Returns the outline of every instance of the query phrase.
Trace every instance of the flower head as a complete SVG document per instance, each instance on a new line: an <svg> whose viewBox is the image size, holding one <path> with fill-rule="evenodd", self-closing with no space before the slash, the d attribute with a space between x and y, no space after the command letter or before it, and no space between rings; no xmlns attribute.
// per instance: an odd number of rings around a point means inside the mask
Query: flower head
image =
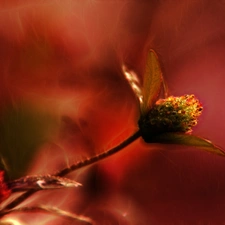
<svg viewBox="0 0 225 225"><path fill-rule="evenodd" d="M163 77L158 56L154 50L150 49L148 54L142 88L138 81L134 72L128 70L125 65L122 68L126 78L137 97L138 97L140 106L140 118L138 122L140 133L145 142L150 143L176 144L188 146L192 146L220 155L225 156L225 152L220 148L211 143L212 142L205 139L191 134L193 125L194 127L197 123L197 118L201 115L203 108L201 104L194 95L185 95L180 97L168 96L168 89ZM164 99L158 99L160 94L164 93ZM162 86L164 90L161 90Z"/></svg>
<svg viewBox="0 0 225 225"><path fill-rule="evenodd" d="M192 127L196 125L198 117L201 115L203 107L196 97L193 95L183 95L185 96L177 97L171 96L165 99L159 99L152 108L147 115L139 120L139 125L142 131L144 137L151 135L151 136L160 134L168 132L180 132L189 133L192 131Z"/></svg>

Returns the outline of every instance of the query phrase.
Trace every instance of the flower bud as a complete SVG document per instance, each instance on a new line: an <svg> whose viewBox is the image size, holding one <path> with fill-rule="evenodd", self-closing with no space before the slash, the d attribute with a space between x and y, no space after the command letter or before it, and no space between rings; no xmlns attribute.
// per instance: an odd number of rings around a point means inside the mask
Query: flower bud
<svg viewBox="0 0 225 225"><path fill-rule="evenodd" d="M200 116L203 108L201 104L198 100L194 95L183 95L185 96L177 97L171 96L165 99L159 99L153 107L145 117L141 117L139 121L139 126L142 133L142 136L146 142L151 142L152 137L163 133L172 132L180 132L189 133L192 131L192 127L196 125L198 116Z"/></svg>

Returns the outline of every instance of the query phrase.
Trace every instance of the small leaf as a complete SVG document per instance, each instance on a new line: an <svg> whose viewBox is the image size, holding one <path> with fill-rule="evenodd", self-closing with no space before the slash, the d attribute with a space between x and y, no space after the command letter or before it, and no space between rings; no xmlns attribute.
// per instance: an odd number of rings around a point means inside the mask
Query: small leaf
<svg viewBox="0 0 225 225"><path fill-rule="evenodd" d="M147 59L147 61L144 75L143 90L143 103L141 109L142 116L146 115L153 105L157 99L159 95L162 83L162 73L157 55L154 50L151 49L148 54Z"/></svg>
<svg viewBox="0 0 225 225"><path fill-rule="evenodd" d="M134 71L130 70L124 65L122 65L122 67L123 73L134 93L138 99L141 106L143 103L143 97L142 90L138 77Z"/></svg>
<svg viewBox="0 0 225 225"><path fill-rule="evenodd" d="M65 188L82 186L81 184L73 180L56 176L46 175L37 175L35 176L30 176L19 178L19 179L8 182L7 186L11 189L12 192L24 191L32 189L35 190L41 190L54 189Z"/></svg>
<svg viewBox="0 0 225 225"><path fill-rule="evenodd" d="M188 146L192 146L209 152L222 156L225 156L225 152L220 148L212 144L212 142L203 138L188 134L182 133L174 133L170 132L172 133L165 133L157 136L153 138L151 142L154 143L155 143L176 144Z"/></svg>

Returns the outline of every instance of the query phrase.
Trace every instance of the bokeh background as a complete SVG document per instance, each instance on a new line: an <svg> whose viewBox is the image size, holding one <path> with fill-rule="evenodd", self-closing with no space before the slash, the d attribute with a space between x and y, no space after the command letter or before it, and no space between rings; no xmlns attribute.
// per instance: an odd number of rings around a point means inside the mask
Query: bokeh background
<svg viewBox="0 0 225 225"><path fill-rule="evenodd" d="M71 164L114 146L136 131L139 112L137 101L121 71L121 64L125 63L136 72L142 81L148 48L152 48L158 53L166 81L171 95L195 94L203 104L204 110L198 125L194 130L194 134L209 139L221 147L225 148L224 104L225 68L225 1L195 0L138 0L86 0L80 1L64 0L15 0L7 1L1 0L0 5L0 97L1 122L5 128L1 129L2 135L1 151L8 148L12 150L12 163L18 158L21 164L15 171L27 174L51 174ZM97 224L104 225L219 225L225 224L225 160L221 157L189 147L154 144L146 144L140 139L121 152L93 166L71 173L68 177L81 182L84 186L76 189L39 192L22 204L31 206L42 204L53 206L92 218ZM68 220L41 213L22 213L8 215L23 224L82 224L81 222ZM29 158L17 153L15 149L25 149L36 152ZM30 162L27 168L22 167L26 162Z"/></svg>

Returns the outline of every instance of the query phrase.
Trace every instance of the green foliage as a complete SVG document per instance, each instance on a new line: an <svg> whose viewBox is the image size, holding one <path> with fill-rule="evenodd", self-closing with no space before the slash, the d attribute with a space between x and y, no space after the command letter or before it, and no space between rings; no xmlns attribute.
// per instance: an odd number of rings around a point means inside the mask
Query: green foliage
<svg viewBox="0 0 225 225"><path fill-rule="evenodd" d="M141 112L142 116L145 116L149 111L155 103L159 95L162 85L162 73L161 69L157 55L154 50L150 49L149 53L148 53L145 71L144 75L143 90L142 88L143 96L143 102L141 106Z"/></svg>
<svg viewBox="0 0 225 225"><path fill-rule="evenodd" d="M40 112L40 110L35 109L28 105L21 104L15 107L11 106L1 112L0 119L0 139L1 169L4 169L9 179L14 179L25 175L25 173L34 156L41 145L48 140L51 129L55 123L53 117L46 113Z"/></svg>
<svg viewBox="0 0 225 225"><path fill-rule="evenodd" d="M176 144L188 146L192 146L218 155L225 156L225 155L224 151L220 148L211 143L212 142L201 137L198 137L193 135L182 133L175 133L171 132L169 133L165 133L154 137L151 142L161 143L168 144Z"/></svg>

